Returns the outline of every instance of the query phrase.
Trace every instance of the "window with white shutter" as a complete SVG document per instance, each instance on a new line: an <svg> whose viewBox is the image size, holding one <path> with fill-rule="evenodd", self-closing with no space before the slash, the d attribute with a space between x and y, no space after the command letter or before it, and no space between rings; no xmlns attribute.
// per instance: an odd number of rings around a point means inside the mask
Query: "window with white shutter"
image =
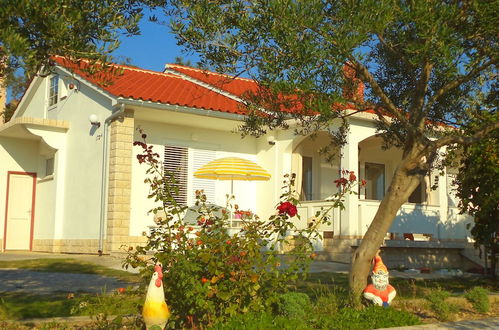
<svg viewBox="0 0 499 330"><path fill-rule="evenodd" d="M190 196L192 199L192 205L195 201L195 190L204 190L204 194L206 195L208 203L215 203L216 193L216 180L200 179L193 176ZM216 160L216 151L211 150L195 149L191 149L192 165L193 173L206 164L211 161Z"/></svg>
<svg viewBox="0 0 499 330"><path fill-rule="evenodd" d="M172 174L175 179L176 183L174 185L178 190L177 192L173 192L173 197L177 203L183 205L187 205L187 193L188 171L188 148L179 146L165 145L164 150L164 159L163 164L165 173L168 172Z"/></svg>

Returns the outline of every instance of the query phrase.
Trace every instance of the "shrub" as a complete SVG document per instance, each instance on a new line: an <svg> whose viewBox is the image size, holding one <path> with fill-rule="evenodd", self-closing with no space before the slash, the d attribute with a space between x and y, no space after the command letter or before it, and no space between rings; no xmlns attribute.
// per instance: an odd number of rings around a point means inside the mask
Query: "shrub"
<svg viewBox="0 0 499 330"><path fill-rule="evenodd" d="M452 319L454 315L458 310L458 307L455 305L446 301L445 301L450 295L450 293L439 288L435 289L429 291L425 298L429 301L431 310L435 312L438 319L442 321L447 321Z"/></svg>
<svg viewBox="0 0 499 330"><path fill-rule="evenodd" d="M298 292L289 292L281 295L277 306L278 314L292 318L297 318L301 319L306 317L310 310L311 306L310 299L307 294Z"/></svg>
<svg viewBox="0 0 499 330"><path fill-rule="evenodd" d="M318 236L317 226L328 221L326 215L334 207L343 207L343 196L351 192L356 181L345 179L342 191L336 195L331 207L317 214L318 221L305 229L298 229L296 225L300 219L297 214L293 175L286 175L284 181L284 191L275 213L268 221L262 221L255 215L250 213L242 219L243 227L238 233L231 235L227 230L233 201L230 197L224 209L209 204L202 190L196 192L197 223L190 224L183 221L187 206L177 204L174 196L178 190L175 178L172 174L164 171L158 154L144 142L134 142L135 146L142 148L142 154L137 155L139 162L148 165L146 182L150 187L150 197L158 205L150 211L156 215L156 226L147 237L147 245L129 249L125 266L140 267L142 276L148 281L152 272L152 262L160 261L164 266L165 275L163 279L166 299L172 313L168 326L173 328L192 327L205 327L217 323L222 323L240 314L268 311L279 303L279 298L301 274L305 274L311 260L312 246L311 240ZM279 248L290 231L300 243L295 245L284 268L278 255ZM144 255L150 256L145 261Z"/></svg>
<svg viewBox="0 0 499 330"><path fill-rule="evenodd" d="M465 293L465 297L473 306L473 307L477 312L482 313L486 313L490 310L490 305L488 295L488 291L485 289L481 287L474 287L474 288L470 290Z"/></svg>

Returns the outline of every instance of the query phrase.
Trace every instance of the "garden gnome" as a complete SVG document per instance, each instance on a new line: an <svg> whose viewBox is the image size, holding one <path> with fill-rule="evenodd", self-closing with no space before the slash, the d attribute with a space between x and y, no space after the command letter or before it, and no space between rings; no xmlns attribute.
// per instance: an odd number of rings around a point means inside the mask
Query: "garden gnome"
<svg viewBox="0 0 499 330"><path fill-rule="evenodd" d="M374 259L374 266L371 277L372 283L367 286L363 292L363 296L367 299L371 301L376 305L388 307L391 302L396 295L396 291L393 286L389 285L389 276L388 271L381 258L378 254Z"/></svg>
<svg viewBox="0 0 499 330"><path fill-rule="evenodd" d="M161 264L157 263L154 268L154 272L151 279L147 292L142 314L147 330L159 328L164 329L165 326L170 315L170 312L166 304L165 299L162 281L163 275Z"/></svg>

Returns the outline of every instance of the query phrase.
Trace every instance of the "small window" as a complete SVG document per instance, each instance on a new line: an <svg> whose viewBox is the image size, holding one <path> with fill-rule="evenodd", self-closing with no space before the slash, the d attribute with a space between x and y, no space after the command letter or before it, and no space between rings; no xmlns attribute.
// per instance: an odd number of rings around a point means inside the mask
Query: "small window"
<svg viewBox="0 0 499 330"><path fill-rule="evenodd" d="M47 159L46 158L45 165L45 176L49 176L54 174L54 157L51 158Z"/></svg>
<svg viewBox="0 0 499 330"><path fill-rule="evenodd" d="M55 75L50 78L49 95L49 106L53 106L53 105L57 104L58 100L59 84L59 76L57 75Z"/></svg>
<svg viewBox="0 0 499 330"><path fill-rule="evenodd" d="M374 200L382 200L384 196L385 190L385 164L365 163L366 188L366 194L364 198Z"/></svg>
<svg viewBox="0 0 499 330"><path fill-rule="evenodd" d="M313 196L312 195L312 191L313 187L312 182L313 179L312 174L312 157L308 157L304 156L302 158L302 194L301 199L304 200L312 200Z"/></svg>

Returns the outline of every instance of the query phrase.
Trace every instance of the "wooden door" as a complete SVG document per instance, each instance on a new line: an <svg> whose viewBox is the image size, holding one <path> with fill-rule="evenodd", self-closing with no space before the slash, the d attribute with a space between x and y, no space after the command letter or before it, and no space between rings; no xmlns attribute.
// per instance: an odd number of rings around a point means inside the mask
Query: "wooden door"
<svg viewBox="0 0 499 330"><path fill-rule="evenodd" d="M31 250L32 246L33 232L34 211L36 173L8 172L7 189L6 212L4 238L4 248L7 250Z"/></svg>

